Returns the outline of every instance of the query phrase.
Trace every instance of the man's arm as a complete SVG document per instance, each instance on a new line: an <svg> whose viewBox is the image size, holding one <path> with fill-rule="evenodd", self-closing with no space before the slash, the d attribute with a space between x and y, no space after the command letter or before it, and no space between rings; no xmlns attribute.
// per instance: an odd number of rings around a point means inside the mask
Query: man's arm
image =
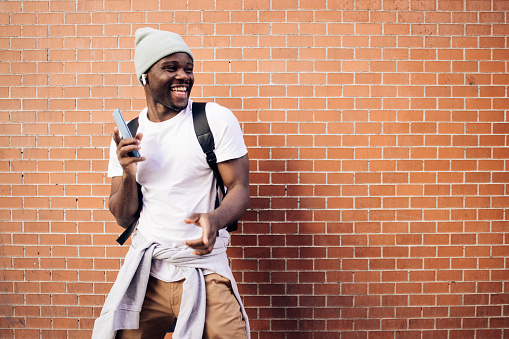
<svg viewBox="0 0 509 339"><path fill-rule="evenodd" d="M195 254L203 255L211 252L216 239L217 231L223 228L237 220L242 216L248 207L250 198L249 181L249 161L247 154L240 158L218 163L218 168L222 179L228 191L221 204L218 208L206 214L194 213L185 220L188 223L192 223L203 228L203 236L199 239L184 242L184 244L196 250Z"/></svg>
<svg viewBox="0 0 509 339"><path fill-rule="evenodd" d="M120 139L118 130L115 126L113 138L117 146L117 155L119 162L123 169L123 176L112 177L110 195L108 206L110 211L114 216L118 224L127 229L134 220L139 207L139 199L136 179L137 163L146 159L143 157L131 157L127 155L131 151L140 149L139 145L142 137L141 132L134 138Z"/></svg>
<svg viewBox="0 0 509 339"><path fill-rule="evenodd" d="M228 191L221 204L217 209L211 212L211 214L216 215L220 218L221 221L218 229L224 228L242 217L249 205L250 198L249 179L249 161L247 153L246 155L240 158L220 163L218 163L218 169L225 185Z"/></svg>

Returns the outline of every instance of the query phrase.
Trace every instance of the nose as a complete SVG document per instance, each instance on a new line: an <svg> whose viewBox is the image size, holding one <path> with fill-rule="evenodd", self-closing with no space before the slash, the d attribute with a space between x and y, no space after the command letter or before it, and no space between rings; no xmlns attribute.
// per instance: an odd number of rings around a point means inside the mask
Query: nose
<svg viewBox="0 0 509 339"><path fill-rule="evenodd" d="M179 68L177 71L177 73L176 78L179 79L183 80L187 80L189 79L189 75L188 75L183 68Z"/></svg>

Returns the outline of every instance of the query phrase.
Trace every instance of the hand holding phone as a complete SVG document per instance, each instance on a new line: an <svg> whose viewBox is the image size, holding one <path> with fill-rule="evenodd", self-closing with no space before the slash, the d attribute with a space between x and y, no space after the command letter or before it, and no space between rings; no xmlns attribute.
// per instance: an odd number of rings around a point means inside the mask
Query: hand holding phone
<svg viewBox="0 0 509 339"><path fill-rule="evenodd" d="M119 130L121 138L132 138L132 136L126 123L119 109L117 109L113 112L113 116ZM129 156L137 157L141 157L139 151L135 150L133 151L128 153Z"/></svg>

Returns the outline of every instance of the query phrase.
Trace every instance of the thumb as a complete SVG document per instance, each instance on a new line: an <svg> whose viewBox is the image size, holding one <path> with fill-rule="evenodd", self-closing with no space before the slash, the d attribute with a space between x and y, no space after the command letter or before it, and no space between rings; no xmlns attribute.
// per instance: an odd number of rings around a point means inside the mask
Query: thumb
<svg viewBox="0 0 509 339"><path fill-rule="evenodd" d="M118 129L119 128L115 126L114 129L113 134L113 138L117 146L120 142L121 138L120 137L120 133Z"/></svg>

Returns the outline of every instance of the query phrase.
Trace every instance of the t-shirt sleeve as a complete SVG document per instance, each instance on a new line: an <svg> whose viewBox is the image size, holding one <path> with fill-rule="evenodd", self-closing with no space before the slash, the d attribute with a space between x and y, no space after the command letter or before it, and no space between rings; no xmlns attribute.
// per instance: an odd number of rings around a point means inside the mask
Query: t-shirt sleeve
<svg viewBox="0 0 509 339"><path fill-rule="evenodd" d="M123 170L118 160L118 158L116 152L116 144L113 139L111 141L109 155L108 171L107 173L108 177L122 176L123 174Z"/></svg>
<svg viewBox="0 0 509 339"><path fill-rule="evenodd" d="M239 158L247 154L247 149L244 142L243 134L238 121L234 114L230 110L215 103L207 103L206 109L208 122L214 137L216 159L217 157L217 163Z"/></svg>

